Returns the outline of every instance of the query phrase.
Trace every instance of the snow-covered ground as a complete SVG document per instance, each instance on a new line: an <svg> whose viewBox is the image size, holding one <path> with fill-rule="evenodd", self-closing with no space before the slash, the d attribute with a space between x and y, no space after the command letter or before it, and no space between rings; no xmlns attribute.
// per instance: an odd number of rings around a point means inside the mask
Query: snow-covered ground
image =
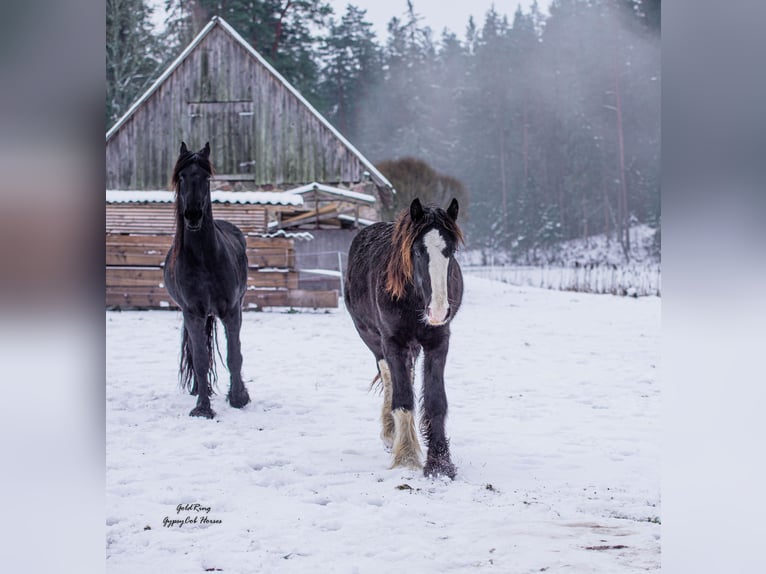
<svg viewBox="0 0 766 574"><path fill-rule="evenodd" d="M463 310L455 319L446 376L450 411L447 427L458 475L455 481L430 480L415 472L388 468L389 459L379 439L380 396L367 390L376 370L374 360L357 335L346 311L288 313L277 311L245 314L242 336L245 376L253 402L240 411L226 405L227 371L219 367L219 392L212 403L218 417L211 421L186 416L196 399L178 390L176 375L181 319L177 311L107 312L106 420L107 424L107 571L111 573L270 572L537 572L609 573L660 570L660 425L659 348L660 300L654 296L638 299L522 288L468 276ZM198 522L164 527L163 521L188 519Z"/></svg>

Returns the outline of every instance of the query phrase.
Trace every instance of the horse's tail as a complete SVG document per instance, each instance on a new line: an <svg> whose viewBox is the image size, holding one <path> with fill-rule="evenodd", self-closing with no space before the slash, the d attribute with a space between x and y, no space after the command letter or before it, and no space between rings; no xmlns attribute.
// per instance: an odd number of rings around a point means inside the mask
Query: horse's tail
<svg viewBox="0 0 766 574"><path fill-rule="evenodd" d="M179 371L179 383L182 388L189 391L193 394L196 394L196 388L194 387L193 366L191 345L186 327L182 327L182 333L181 353Z"/></svg>
<svg viewBox="0 0 766 574"><path fill-rule="evenodd" d="M373 390L379 394L382 392L383 387L383 383L382 378L380 373L378 372L371 382L369 387L368 392L372 392Z"/></svg>
<svg viewBox="0 0 766 574"><path fill-rule="evenodd" d="M179 380L181 387L191 392L191 394L196 395L198 391L194 382L192 351L192 347L188 332L184 327L182 338L182 343L180 364L179 371ZM207 317L205 326L206 342L206 350L208 357L209 370L207 376L207 381L209 394L214 394L213 384L217 382L217 372L215 360L215 351L218 347L217 336L217 326L215 318L213 315ZM220 349L218 352L220 357Z"/></svg>

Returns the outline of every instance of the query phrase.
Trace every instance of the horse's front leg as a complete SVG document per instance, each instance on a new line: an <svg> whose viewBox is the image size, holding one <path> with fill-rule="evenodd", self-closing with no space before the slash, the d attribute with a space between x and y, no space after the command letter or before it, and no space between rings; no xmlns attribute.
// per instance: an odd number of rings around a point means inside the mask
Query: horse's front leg
<svg viewBox="0 0 766 574"><path fill-rule="evenodd" d="M385 361L388 367L388 375L391 380L391 410L394 422L393 459L391 467L404 467L418 470L422 468L420 447L414 421L414 395L412 386L411 371L412 367L411 354L407 346L398 344L391 340L387 340L384 346ZM385 376L383 368L380 375Z"/></svg>
<svg viewBox="0 0 766 574"><path fill-rule="evenodd" d="M227 397L231 406L237 408L243 407L250 402L250 397L241 377L242 359L240 338L240 334L242 319L242 311L240 307L235 307L222 317L222 321L224 324L227 341L227 366L230 373L230 389Z"/></svg>
<svg viewBox="0 0 766 574"><path fill-rule="evenodd" d="M200 317L184 312L184 323L191 343L194 380L194 386L197 390L197 405L189 414L193 416L203 417L212 419L215 415L210 405L210 386L209 381L210 359L208 355L208 350L206 326L206 317Z"/></svg>
<svg viewBox="0 0 766 574"><path fill-rule="evenodd" d="M449 333L439 335L424 344L423 414L421 427L428 446L426 463L424 469L424 475L429 476L445 475L454 480L456 473L456 468L450 459L449 442L445 434L445 420L447 413L447 400L444 382L444 371L449 345Z"/></svg>

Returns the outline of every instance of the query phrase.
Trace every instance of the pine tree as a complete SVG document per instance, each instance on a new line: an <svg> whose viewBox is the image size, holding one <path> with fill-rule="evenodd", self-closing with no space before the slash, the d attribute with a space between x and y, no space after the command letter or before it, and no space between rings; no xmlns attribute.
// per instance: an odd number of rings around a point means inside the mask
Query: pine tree
<svg viewBox="0 0 766 574"><path fill-rule="evenodd" d="M106 5L106 122L109 127L125 113L134 100L144 91L159 72L162 62L162 52L158 38L153 34L150 20L152 9L142 0L107 0Z"/></svg>
<svg viewBox="0 0 766 574"><path fill-rule="evenodd" d="M472 89L466 92L467 102L463 106L465 113L461 121L464 135L464 148L470 155L464 167L474 203L470 231L480 236L486 229L484 222L498 218L492 233L493 242L506 248L511 237L511 179L512 161L510 150L513 127L509 113L511 86L511 72L508 59L509 43L509 22L492 8L487 13L481 30L474 45L473 54L468 71L468 83Z"/></svg>
<svg viewBox="0 0 766 574"><path fill-rule="evenodd" d="M360 102L365 100L375 88L380 76L381 54L372 29L372 24L365 19L366 11L349 4L340 21L331 20L327 37L323 41L321 53L325 62L322 72L322 80L319 87L319 94L328 119L344 134L355 141L360 111Z"/></svg>
<svg viewBox="0 0 766 574"><path fill-rule="evenodd" d="M463 146L463 127L461 119L465 114L467 101L472 90L469 81L469 55L467 46L452 32L444 31L441 39L433 68L432 84L433 88L433 97L431 119L438 127L438 135L435 139L432 160L434 167L445 172L458 173L462 171L465 157Z"/></svg>
<svg viewBox="0 0 766 574"><path fill-rule="evenodd" d="M174 45L176 52L186 46L205 24L215 15L221 16L310 101L318 103L319 66L314 57L318 40L312 29L323 30L332 11L331 5L322 0L165 0L169 15L167 22L168 43Z"/></svg>
<svg viewBox="0 0 766 574"><path fill-rule="evenodd" d="M381 94L385 98L372 103L375 107L368 111L377 115L376 123L384 138L378 143L379 153L378 158L391 159L390 150L396 148L398 157L409 155L430 162L433 158L433 143L436 139L432 131L435 126L431 118L434 87L432 77L436 48L433 41L431 29L420 25L422 19L415 11L412 3L408 1L408 10L405 21L393 17L388 26L389 36L385 50L385 74Z"/></svg>

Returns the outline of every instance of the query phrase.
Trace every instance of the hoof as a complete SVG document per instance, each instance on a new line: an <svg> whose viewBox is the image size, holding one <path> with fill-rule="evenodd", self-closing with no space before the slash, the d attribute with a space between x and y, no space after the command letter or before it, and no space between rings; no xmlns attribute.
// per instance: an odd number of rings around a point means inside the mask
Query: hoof
<svg viewBox="0 0 766 574"><path fill-rule="evenodd" d="M389 469L400 468L405 468L416 471L421 470L423 466L418 456L411 454L410 455L400 456L395 456L393 461Z"/></svg>
<svg viewBox="0 0 766 574"><path fill-rule="evenodd" d="M246 389L241 390L243 391L233 394L229 392L228 399L229 403L232 407L237 408L242 408L250 402L250 398L248 393Z"/></svg>
<svg viewBox="0 0 766 574"><path fill-rule="evenodd" d="M190 410L189 416L198 417L202 417L210 419L214 418L215 414L213 410L208 406L196 406L191 412Z"/></svg>
<svg viewBox="0 0 766 574"><path fill-rule="evenodd" d="M457 470L454 464L448 459L434 460L428 460L423 470L424 476L434 478L441 476L445 476L453 480L457 474Z"/></svg>

